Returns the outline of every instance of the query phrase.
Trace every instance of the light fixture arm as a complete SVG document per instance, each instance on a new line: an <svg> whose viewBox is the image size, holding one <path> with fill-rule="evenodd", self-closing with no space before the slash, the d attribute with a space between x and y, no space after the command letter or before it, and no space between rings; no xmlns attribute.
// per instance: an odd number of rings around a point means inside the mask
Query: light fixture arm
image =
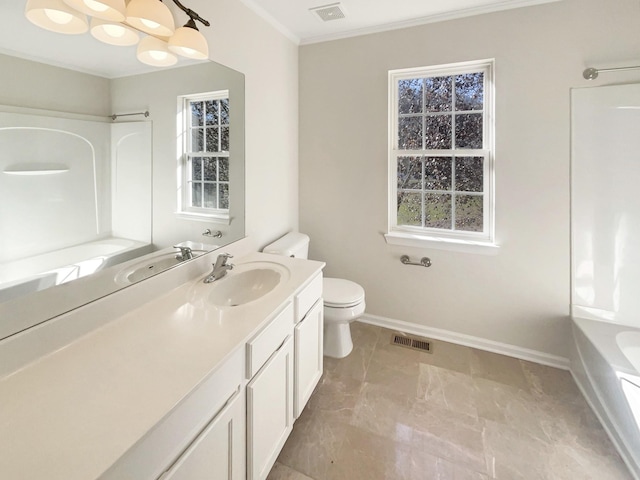
<svg viewBox="0 0 640 480"><path fill-rule="evenodd" d="M197 20L207 27L210 26L210 22L204 19L196 12L184 6L180 1L176 0L172 0L174 4L189 16L191 20Z"/></svg>

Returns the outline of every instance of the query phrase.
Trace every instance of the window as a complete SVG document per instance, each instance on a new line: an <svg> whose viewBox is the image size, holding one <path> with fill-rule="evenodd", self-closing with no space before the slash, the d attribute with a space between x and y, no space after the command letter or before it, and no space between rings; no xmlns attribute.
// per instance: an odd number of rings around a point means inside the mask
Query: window
<svg viewBox="0 0 640 480"><path fill-rule="evenodd" d="M194 96L181 97L182 125L182 140L180 213L192 216L198 216L211 219L229 220L229 148L230 134L229 95L227 90Z"/></svg>
<svg viewBox="0 0 640 480"><path fill-rule="evenodd" d="M430 240L440 243L483 244L491 245L493 241L493 113L492 83L493 61L479 61L389 72L390 124L389 186L390 194L388 242L420 247Z"/></svg>

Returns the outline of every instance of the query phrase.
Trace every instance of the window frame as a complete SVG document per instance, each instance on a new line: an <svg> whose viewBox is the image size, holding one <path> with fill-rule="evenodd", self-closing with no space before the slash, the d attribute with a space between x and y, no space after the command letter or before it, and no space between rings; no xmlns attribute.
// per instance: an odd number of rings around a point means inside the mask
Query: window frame
<svg viewBox="0 0 640 480"><path fill-rule="evenodd" d="M178 117L177 121L178 131L177 153L178 159L178 209L176 216L191 220L199 220L222 224L230 224L230 209L199 207L191 207L191 175L190 162L191 158L229 158L229 176L231 167L229 150L213 152L199 152L191 151L191 103L213 100L229 100L229 89L210 92L178 96ZM231 120L229 120L229 143L231 143ZM230 179L226 182L231 187Z"/></svg>
<svg viewBox="0 0 640 480"><path fill-rule="evenodd" d="M408 246L429 247L477 252L478 247L495 247L495 177L494 144L495 129L494 112L494 59L481 60L432 66L392 70L388 71L388 115L388 228L385 237L387 243ZM483 149L433 149L403 150L398 148L398 125L400 116L398 106L398 81L409 79L460 75L480 72L484 73L483 136ZM479 232L401 225L397 224L397 201L398 197L397 162L400 157L452 157L454 166L456 157L483 157L483 231ZM455 137L455 109L452 113L452 142ZM456 190L441 191L452 193L452 202L455 202ZM452 178L456 174L452 170ZM452 221L455 227L455 217ZM454 208L451 215L455 215ZM421 192L426 192L422 187Z"/></svg>

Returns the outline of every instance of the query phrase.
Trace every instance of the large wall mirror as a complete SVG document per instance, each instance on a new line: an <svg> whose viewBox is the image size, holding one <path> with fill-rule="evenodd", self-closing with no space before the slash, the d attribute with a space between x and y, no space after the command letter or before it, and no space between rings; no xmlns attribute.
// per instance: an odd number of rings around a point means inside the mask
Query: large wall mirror
<svg viewBox="0 0 640 480"><path fill-rule="evenodd" d="M63 36L36 28L23 17L24 1L6 2L0 7L0 67L3 74L3 87L0 92L0 340L189 260L184 248L188 246L196 257L244 237L244 75L212 61L190 62L169 69L151 70L135 62L135 47L113 47L100 44L90 36ZM185 156L186 146L202 138L215 137L219 143L206 158ZM192 197L203 204L215 197L223 214L209 215L183 206ZM184 100L214 93L214 100L191 103ZM44 58L57 51L65 51L64 57Z"/></svg>

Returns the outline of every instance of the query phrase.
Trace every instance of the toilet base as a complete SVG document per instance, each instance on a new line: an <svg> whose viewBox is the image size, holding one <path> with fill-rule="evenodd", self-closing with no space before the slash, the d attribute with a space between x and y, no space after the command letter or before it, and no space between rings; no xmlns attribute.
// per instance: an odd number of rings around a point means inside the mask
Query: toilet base
<svg viewBox="0 0 640 480"><path fill-rule="evenodd" d="M350 327L350 323L325 323L324 328L324 355L330 357L339 359L348 356L351 352L353 348L353 344L351 336Z"/></svg>

